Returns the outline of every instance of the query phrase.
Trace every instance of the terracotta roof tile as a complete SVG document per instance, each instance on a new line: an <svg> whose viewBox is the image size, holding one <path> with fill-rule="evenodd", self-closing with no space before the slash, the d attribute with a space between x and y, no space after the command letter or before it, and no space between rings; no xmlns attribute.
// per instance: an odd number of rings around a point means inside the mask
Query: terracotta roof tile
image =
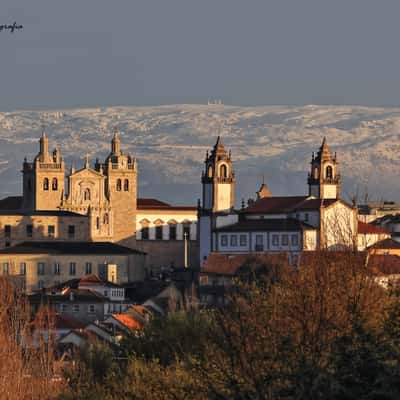
<svg viewBox="0 0 400 400"><path fill-rule="evenodd" d="M358 221L358 233L361 234L389 234L389 232L378 226L362 222L363 221Z"/></svg>
<svg viewBox="0 0 400 400"><path fill-rule="evenodd" d="M142 328L142 325L130 314L112 314L112 317L120 323L127 328L132 331L135 331Z"/></svg>

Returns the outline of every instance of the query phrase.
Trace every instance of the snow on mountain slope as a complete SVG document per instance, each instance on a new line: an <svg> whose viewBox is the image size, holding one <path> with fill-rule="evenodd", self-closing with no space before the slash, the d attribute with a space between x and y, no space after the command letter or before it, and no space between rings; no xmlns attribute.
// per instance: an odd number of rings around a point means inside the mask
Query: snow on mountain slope
<svg viewBox="0 0 400 400"><path fill-rule="evenodd" d="M400 155L400 108L373 108L350 106L316 106L294 107L281 106L261 107L244 107L213 105L172 105L153 107L118 107L48 111L23 111L0 113L0 197L21 193L21 168L24 155L31 161L38 150L38 139L44 124L52 148L59 147L69 166L72 161L79 168L87 152L93 164L95 157L103 159L109 151L111 135L114 128L119 131L124 151L136 156L139 162L139 192L141 196L153 196L179 204L195 204L201 193L200 177L206 150L214 145L217 135L221 134L226 147L232 151L237 177L237 206L241 199L253 196L260 184L263 173L273 194L302 194L307 192L306 180L312 151L317 151L325 135L331 148L337 152L343 181L343 197L352 194L358 189L362 194L366 189L373 198L400 199L399 187Z"/></svg>

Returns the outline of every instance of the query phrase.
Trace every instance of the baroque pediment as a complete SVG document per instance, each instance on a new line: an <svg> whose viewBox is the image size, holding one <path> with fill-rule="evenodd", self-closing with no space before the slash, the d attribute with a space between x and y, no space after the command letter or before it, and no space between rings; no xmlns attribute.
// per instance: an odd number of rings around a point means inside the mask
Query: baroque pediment
<svg viewBox="0 0 400 400"><path fill-rule="evenodd" d="M82 169L77 171L71 175L69 176L72 178L86 178L101 179L105 179L105 176L102 174L90 168L84 168Z"/></svg>

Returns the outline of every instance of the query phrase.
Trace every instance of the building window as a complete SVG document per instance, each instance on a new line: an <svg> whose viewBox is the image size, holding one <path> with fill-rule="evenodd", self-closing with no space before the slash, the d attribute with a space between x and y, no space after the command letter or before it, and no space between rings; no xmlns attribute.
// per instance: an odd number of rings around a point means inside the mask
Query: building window
<svg viewBox="0 0 400 400"><path fill-rule="evenodd" d="M156 226L155 231L155 239L158 240L162 240L162 226Z"/></svg>
<svg viewBox="0 0 400 400"><path fill-rule="evenodd" d="M210 165L208 168L208 174L207 172L208 178L212 178L213 174L212 166Z"/></svg>
<svg viewBox="0 0 400 400"><path fill-rule="evenodd" d="M130 180L126 179L124 181L124 191L129 191L129 181Z"/></svg>
<svg viewBox="0 0 400 400"><path fill-rule="evenodd" d="M95 313L95 305L93 304L89 304L88 307L88 312L92 314Z"/></svg>
<svg viewBox="0 0 400 400"><path fill-rule="evenodd" d="M143 240L148 240L149 238L149 228L147 227L143 227L141 230L142 241Z"/></svg>
<svg viewBox="0 0 400 400"><path fill-rule="evenodd" d="M333 175L333 171L332 166L327 166L326 171L326 178L328 179L332 179Z"/></svg>
<svg viewBox="0 0 400 400"><path fill-rule="evenodd" d="M230 238L230 246L235 247L237 247L237 235L231 235Z"/></svg>
<svg viewBox="0 0 400 400"><path fill-rule="evenodd" d="M43 183L43 190L45 190L45 191L49 190L49 180L48 178L44 178Z"/></svg>
<svg viewBox="0 0 400 400"><path fill-rule="evenodd" d="M38 280L38 289L43 289L44 287L44 281L42 280Z"/></svg>
<svg viewBox="0 0 400 400"><path fill-rule="evenodd" d="M177 236L177 230L176 225L169 225L169 240L176 240Z"/></svg>
<svg viewBox="0 0 400 400"><path fill-rule="evenodd" d="M67 304L60 304L60 312L64 313L65 312L67 311Z"/></svg>
<svg viewBox="0 0 400 400"><path fill-rule="evenodd" d="M54 275L60 275L61 272L60 263L55 263L54 266Z"/></svg>
<svg viewBox="0 0 400 400"><path fill-rule="evenodd" d="M26 228L26 233L27 237L32 238L33 236L33 225L29 224L31 225L27 225Z"/></svg>
<svg viewBox="0 0 400 400"><path fill-rule="evenodd" d="M37 275L44 275L45 273L45 264L41 262L40 261L37 265Z"/></svg>
<svg viewBox="0 0 400 400"><path fill-rule="evenodd" d="M257 234L255 238L256 240L255 247L255 251L262 251L264 250L263 243L263 235L259 234Z"/></svg>
<svg viewBox="0 0 400 400"><path fill-rule="evenodd" d="M281 240L282 238L282 246L288 246L289 243L288 236L287 234L283 234Z"/></svg>
<svg viewBox="0 0 400 400"><path fill-rule="evenodd" d="M117 179L116 188L117 191L121 191L122 186L122 182L121 179Z"/></svg>
<svg viewBox="0 0 400 400"><path fill-rule="evenodd" d="M100 218L98 217L96 217L96 229L99 230L100 228Z"/></svg>
<svg viewBox="0 0 400 400"><path fill-rule="evenodd" d="M88 201L92 200L91 199L90 189L88 188L86 188L84 192L84 200Z"/></svg>
<svg viewBox="0 0 400 400"><path fill-rule="evenodd" d="M5 238L10 238L11 236L11 225L5 225L4 228L4 234Z"/></svg>
<svg viewBox="0 0 400 400"><path fill-rule="evenodd" d="M309 215L310 214L306 213L304 215L304 221L308 221L309 219Z"/></svg>
<svg viewBox="0 0 400 400"><path fill-rule="evenodd" d="M226 247L228 244L228 236L226 235L221 235L221 247Z"/></svg>
<svg viewBox="0 0 400 400"><path fill-rule="evenodd" d="M240 246L247 246L247 235L243 234L241 234L240 237Z"/></svg>
<svg viewBox="0 0 400 400"><path fill-rule="evenodd" d="M109 215L107 214L105 214L103 218L103 223L106 225L110 224L109 223Z"/></svg>
<svg viewBox="0 0 400 400"><path fill-rule="evenodd" d="M76 276L76 264L75 262L71 262L70 265L70 269L69 271L70 275L74 276L75 274Z"/></svg>
<svg viewBox="0 0 400 400"><path fill-rule="evenodd" d="M57 178L53 178L52 181L52 190L54 191L58 190L58 182Z"/></svg>
<svg viewBox="0 0 400 400"><path fill-rule="evenodd" d="M318 168L316 165L314 168L314 179L318 179L319 171L318 172Z"/></svg>
<svg viewBox="0 0 400 400"><path fill-rule="evenodd" d="M275 234L273 234L272 237L272 245L277 246L279 246L279 235Z"/></svg>
<svg viewBox="0 0 400 400"><path fill-rule="evenodd" d="M55 226L53 225L49 225L48 228L48 237L50 238L54 238L55 236Z"/></svg>
<svg viewBox="0 0 400 400"><path fill-rule="evenodd" d="M291 242L292 246L298 246L298 236L296 234L292 234L294 235L291 235Z"/></svg>
<svg viewBox="0 0 400 400"><path fill-rule="evenodd" d="M73 225L69 225L68 228L68 238L70 239L74 239L75 237L75 226Z"/></svg>
<svg viewBox="0 0 400 400"><path fill-rule="evenodd" d="M25 262L21 262L20 265L20 275L26 275L26 264Z"/></svg>
<svg viewBox="0 0 400 400"><path fill-rule="evenodd" d="M6 262L4 263L3 264L3 275L8 275L9 273L9 264L10 263Z"/></svg>
<svg viewBox="0 0 400 400"><path fill-rule="evenodd" d="M92 274L92 263L88 262L86 262L85 267L85 274L88 275Z"/></svg>
<svg viewBox="0 0 400 400"><path fill-rule="evenodd" d="M73 313L78 313L80 309L80 308L79 304L73 304L73 305L72 309Z"/></svg>

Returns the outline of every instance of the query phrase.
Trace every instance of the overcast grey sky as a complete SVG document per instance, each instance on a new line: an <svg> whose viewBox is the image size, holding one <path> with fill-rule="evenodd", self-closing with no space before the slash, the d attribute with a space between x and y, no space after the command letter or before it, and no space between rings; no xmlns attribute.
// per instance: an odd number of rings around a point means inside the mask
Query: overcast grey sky
<svg viewBox="0 0 400 400"><path fill-rule="evenodd" d="M24 30L14 33L0 32L0 110L180 103L206 103L208 98L223 98L225 103L243 105L306 104L400 105L400 0L132 0L0 0L0 25L15 22L24 25Z"/></svg>

